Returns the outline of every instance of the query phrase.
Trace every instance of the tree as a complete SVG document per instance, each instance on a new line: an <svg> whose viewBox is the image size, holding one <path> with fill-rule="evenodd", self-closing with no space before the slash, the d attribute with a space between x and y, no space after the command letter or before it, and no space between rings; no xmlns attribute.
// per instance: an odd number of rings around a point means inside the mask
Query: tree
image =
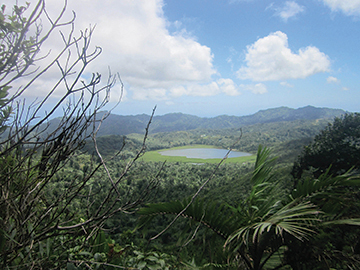
<svg viewBox="0 0 360 270"><path fill-rule="evenodd" d="M130 212L145 199L151 189L156 186L156 179L149 181L139 196L120 196L128 191L121 190L121 184L135 161L144 151L148 128L147 126L143 144L133 158L124 167L121 174L115 177L109 173L106 163L97 148L96 135L102 121L109 114L99 113L109 101L110 91L117 82L121 82L119 76L110 74L104 84L100 74L94 72L87 81L82 79L88 65L97 58L101 51L100 46L90 51L90 44L94 28L86 29L77 36L74 32L75 13L72 20L63 22L62 18L66 8L66 2L56 18L50 17L45 6L45 0L38 0L35 6L14 6L11 12L7 14L8 7L3 6L0 15L0 128L3 132L0 143L0 262L1 268L61 269L67 264L69 269L74 269L85 260L77 260L75 250L91 250L91 244L95 241L102 230L105 222L116 214ZM82 174L73 174L69 182L60 189L57 197L49 197L48 192L61 177L61 171L77 155L87 139L93 140L98 159L89 159ZM32 91L35 82L53 68L58 68L59 77L45 97L28 105L22 98L27 91ZM57 28L70 30L68 35L61 33L64 48L50 60L51 54L39 55L41 49L51 34ZM100 171L106 172L109 183L102 197L94 193L94 175ZM49 111L43 114L44 106L54 95L59 93L63 94ZM89 263L101 264L103 260L101 256L86 257ZM62 113L55 126L50 120L60 112ZM13 84L20 81L21 86L7 94Z"/></svg>
<svg viewBox="0 0 360 270"><path fill-rule="evenodd" d="M329 169L330 174L339 175L351 169L358 169L360 166L360 113L348 113L341 117L337 117L332 124L330 124L317 135L312 143L304 147L303 151L293 166L292 174L295 179L300 179L304 171L311 169L314 176L317 177Z"/></svg>
<svg viewBox="0 0 360 270"><path fill-rule="evenodd" d="M335 254L314 245L315 241L312 241L322 228L341 224L360 225L359 215L345 209L341 200L347 201L346 207L358 204L357 200L344 191L344 187L360 185L360 177L347 174L332 177L328 171L316 180L310 179L300 183L288 194L283 195L272 171L275 159L270 157L269 149L259 147L257 158L250 182L252 187L246 200L238 202L238 206L236 207L216 201L208 203L198 200L189 205L189 200L150 204L138 211L141 216L141 225L147 224L154 216L162 214L180 215L185 218L203 225L210 229L222 239L228 255L228 262L210 262L216 265L223 264L229 268L258 270L263 269L280 269L286 266L290 266L294 269L328 269L337 265L336 257L331 255ZM360 265L353 254L340 258L342 266L356 263L356 268Z"/></svg>
<svg viewBox="0 0 360 270"><path fill-rule="evenodd" d="M8 106L9 100L5 99L11 86L10 85L11 79L7 81L6 80L7 75L12 72L17 68L19 68L18 74L24 73L31 63L30 56L32 50L36 50L32 38L28 39L25 37L26 21L21 18L21 15L26 8L24 7L14 6L14 10L12 16L5 15L5 5L1 6L0 19L0 25L1 29L0 36L1 41L0 56L0 77L2 83L0 87L0 132L2 132L6 129L5 123L8 119L11 111L11 106Z"/></svg>

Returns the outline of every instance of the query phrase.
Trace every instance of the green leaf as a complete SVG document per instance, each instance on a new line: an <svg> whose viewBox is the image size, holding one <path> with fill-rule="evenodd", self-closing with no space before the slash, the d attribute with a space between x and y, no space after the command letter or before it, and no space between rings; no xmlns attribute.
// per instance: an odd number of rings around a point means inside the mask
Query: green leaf
<svg viewBox="0 0 360 270"><path fill-rule="evenodd" d="M326 226L327 225L349 225L360 226L360 218L353 218L349 219L343 219L330 221L322 223L322 224Z"/></svg>
<svg viewBox="0 0 360 270"><path fill-rule="evenodd" d="M93 257L93 254L89 252L86 251L82 251L77 254L83 256Z"/></svg>
<svg viewBox="0 0 360 270"><path fill-rule="evenodd" d="M163 268L158 264L154 264L156 265L148 265L147 267L151 270L157 270Z"/></svg>
<svg viewBox="0 0 360 270"><path fill-rule="evenodd" d="M67 270L77 270L78 268L72 263L67 263Z"/></svg>
<svg viewBox="0 0 360 270"><path fill-rule="evenodd" d="M155 261L153 262L159 261L157 260L159 259L154 256L149 256L145 258L151 261Z"/></svg>
<svg viewBox="0 0 360 270"><path fill-rule="evenodd" d="M142 261L137 264L137 268L142 269L146 266L147 263L144 261Z"/></svg>

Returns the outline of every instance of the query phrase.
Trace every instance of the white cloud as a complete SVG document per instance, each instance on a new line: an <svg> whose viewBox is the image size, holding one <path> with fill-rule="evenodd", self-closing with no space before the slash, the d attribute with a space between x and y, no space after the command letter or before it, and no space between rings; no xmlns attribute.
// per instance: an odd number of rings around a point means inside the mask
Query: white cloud
<svg viewBox="0 0 360 270"><path fill-rule="evenodd" d="M225 93L227 95L231 96L235 96L240 95L240 93L237 86L236 85L231 79L221 79L217 80L217 82L220 87L221 92Z"/></svg>
<svg viewBox="0 0 360 270"><path fill-rule="evenodd" d="M184 95L193 96L212 96L217 95L221 93L231 96L236 96L241 94L239 91L238 86L230 79L224 79L222 78L207 84L191 84L186 86L182 85L174 87L170 89L170 95L173 97L179 97Z"/></svg>
<svg viewBox="0 0 360 270"><path fill-rule="evenodd" d="M292 79L305 78L320 72L324 72L329 71L330 65L329 57L314 46L309 46L298 51L298 53L293 53L288 46L288 39L286 34L280 31L278 31L263 38L258 39L255 43L247 47L246 57L245 58L246 66L241 67L237 72L238 77L241 79L250 79L254 81L268 81Z"/></svg>
<svg viewBox="0 0 360 270"><path fill-rule="evenodd" d="M268 92L267 89L266 85L265 85L262 83L257 83L259 84L251 85L252 84L248 85L241 85L242 88L246 90L250 91L255 94L264 94Z"/></svg>
<svg viewBox="0 0 360 270"><path fill-rule="evenodd" d="M201 44L183 28L175 33L170 33L168 27L172 25L165 17L163 13L164 0L125 0L121 1L109 0L98 1L84 0L68 1L68 8L64 18L71 18L71 10L75 11L77 16L75 21L76 33L81 29L87 28L91 25L96 25L91 44L91 49L98 45L104 50L97 60L90 65L88 71L101 73L105 79L110 66L112 73L118 72L127 86L128 96L138 99L164 99L169 89L183 85L194 89L186 93L203 95L202 85L212 81L212 75L218 73L213 65L213 55L210 48ZM58 14L64 1L52 0L46 0L50 15ZM61 45L56 32L45 47L55 51L59 50ZM43 79L48 82L59 77L58 72L48 72ZM223 91L210 88L207 94L213 94ZM31 92L39 94L45 92L44 88ZM6 5L11 6L11 0L4 0ZM183 26L177 22L173 22L178 28Z"/></svg>
<svg viewBox="0 0 360 270"><path fill-rule="evenodd" d="M343 87L342 90L344 91L348 91L350 89L346 87Z"/></svg>
<svg viewBox="0 0 360 270"><path fill-rule="evenodd" d="M187 87L188 93L188 95L193 96L211 96L219 94L221 92L220 89L219 85L215 82L211 82L210 84L204 85L197 84L191 85Z"/></svg>
<svg viewBox="0 0 360 270"><path fill-rule="evenodd" d="M195 39L188 36L185 29L172 36L167 29L168 23L162 12L163 1L157 0L151 0L113 1L109 0L98 2L94 5L89 5L88 10L84 9L86 0L77 0L78 10L82 10L78 17L87 16L87 20L97 24L94 41L104 49L101 59L105 66L110 65L113 70L119 71L124 80L134 87L168 87L181 82L201 82L210 80L211 76L216 72L212 64L213 56L209 47L200 44ZM101 9L101 14L96 17L97 11Z"/></svg>
<svg viewBox="0 0 360 270"><path fill-rule="evenodd" d="M219 86L216 82L212 82L208 84L191 84L186 86L182 85L174 87L170 89L170 96L173 97L178 97L186 95L191 96L212 96L221 93L221 91Z"/></svg>
<svg viewBox="0 0 360 270"><path fill-rule="evenodd" d="M328 6L332 11L342 11L344 14L349 15L360 15L360 0L323 0L324 4Z"/></svg>
<svg viewBox="0 0 360 270"><path fill-rule="evenodd" d="M292 87L290 88L295 87L287 82L280 82L280 85L283 86L288 87Z"/></svg>
<svg viewBox="0 0 360 270"><path fill-rule="evenodd" d="M340 82L336 77L330 76L327 78L327 83L339 83Z"/></svg>
<svg viewBox="0 0 360 270"><path fill-rule="evenodd" d="M289 18L293 17L300 13L305 11L305 7L301 6L294 1L286 1L282 7L280 8L272 8L276 11L275 15L280 17L281 18L286 22Z"/></svg>

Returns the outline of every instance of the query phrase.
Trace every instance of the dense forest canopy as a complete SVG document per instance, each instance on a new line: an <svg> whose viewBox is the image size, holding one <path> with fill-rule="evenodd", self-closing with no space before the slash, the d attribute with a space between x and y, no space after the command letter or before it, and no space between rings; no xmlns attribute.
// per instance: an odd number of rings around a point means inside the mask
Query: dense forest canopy
<svg viewBox="0 0 360 270"><path fill-rule="evenodd" d="M293 168L292 175L296 178L300 178L304 170L314 169L313 174L316 177L325 172L331 164L330 172L333 174L341 174L351 169L358 169L360 166L360 113L354 113L352 114L346 114L340 118L335 118L334 122L329 124L319 134L315 136L314 141L304 149L301 155L298 159Z"/></svg>

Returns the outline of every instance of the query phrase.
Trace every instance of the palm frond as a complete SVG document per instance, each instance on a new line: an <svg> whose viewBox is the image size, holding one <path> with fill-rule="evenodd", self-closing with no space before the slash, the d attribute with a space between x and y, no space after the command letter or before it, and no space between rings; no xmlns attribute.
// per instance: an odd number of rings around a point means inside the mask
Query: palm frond
<svg viewBox="0 0 360 270"><path fill-rule="evenodd" d="M274 162L275 162L277 158L269 158L271 153L270 149L265 147L264 148L260 145L259 145L254 169L251 180L252 185L257 185L263 183L267 181L272 177L271 173L273 168Z"/></svg>
<svg viewBox="0 0 360 270"><path fill-rule="evenodd" d="M270 158L271 151L267 148L262 148L262 146L259 146L254 171L252 176L251 181L252 186L250 194L246 201L246 208L245 213L248 213L248 217L251 222L260 221L259 219L268 214L270 209L274 209L274 205L278 206L280 201L278 194L279 182L274 180L272 171L276 158Z"/></svg>
<svg viewBox="0 0 360 270"><path fill-rule="evenodd" d="M351 218L349 219L343 219L335 220L324 222L321 224L326 226L329 225L349 225L360 226L360 218Z"/></svg>
<svg viewBox="0 0 360 270"><path fill-rule="evenodd" d="M265 227L268 232L273 226L277 235L281 235L285 232L301 240L309 235L309 234L314 232L311 228L315 222L317 224L320 221L319 216L320 212L315 205L313 205L310 203L306 202L295 204L297 202L291 202L272 215L266 220L263 222L270 224L269 227ZM264 229L259 230L260 235Z"/></svg>
<svg viewBox="0 0 360 270"><path fill-rule="evenodd" d="M307 238L310 234L315 232L311 228L314 224L319 222L320 220L318 216L321 212L313 205L309 203L303 203L295 204L295 202L291 202L274 213L269 214L267 218L260 222L256 222L243 227L231 234L227 241L227 244L235 239L240 239L246 243L250 241L254 242L258 239L265 233L274 232L276 236L282 237L284 233L290 234L300 240Z"/></svg>
<svg viewBox="0 0 360 270"><path fill-rule="evenodd" d="M319 176L319 178L315 180L311 178L303 179L305 180L299 182L296 187L291 194L294 199L302 197L317 195L317 194L325 192L330 189L337 187L352 186L360 186L360 175L352 175L350 170L344 174L336 176L331 175L330 172L331 167L329 167L325 173ZM330 191L333 193L333 190Z"/></svg>

